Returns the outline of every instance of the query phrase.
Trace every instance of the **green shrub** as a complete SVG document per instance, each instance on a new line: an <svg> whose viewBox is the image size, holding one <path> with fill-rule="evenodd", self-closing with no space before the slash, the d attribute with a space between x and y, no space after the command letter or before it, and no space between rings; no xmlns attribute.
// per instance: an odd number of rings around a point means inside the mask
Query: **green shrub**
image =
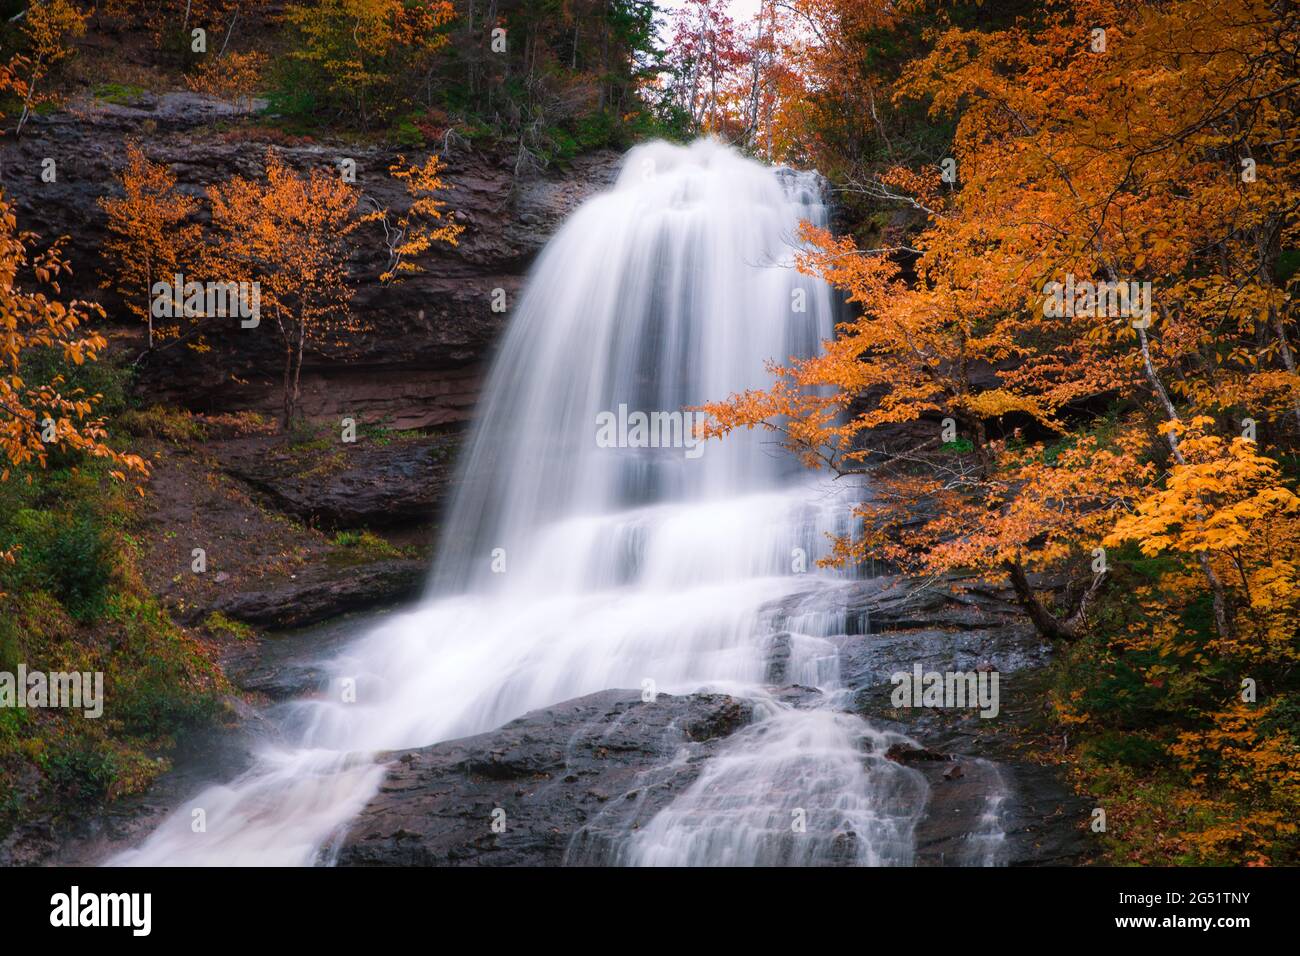
<svg viewBox="0 0 1300 956"><path fill-rule="evenodd" d="M11 673L15 671L18 664L24 660L24 654L18 628L15 621L7 617L0 617L0 670ZM0 718L8 711L0 710Z"/></svg>
<svg viewBox="0 0 1300 956"><path fill-rule="evenodd" d="M178 630L153 596L125 593L115 594L107 606L104 619L115 624L123 636L109 660L106 679L113 689L113 715L128 733L146 736L170 735L211 721L221 710L220 699L212 692L220 687L219 673L195 641Z"/></svg>
<svg viewBox="0 0 1300 956"><path fill-rule="evenodd" d="M116 758L112 752L87 742L75 744L64 750L57 750L45 758L45 770L52 785L62 794L76 803L88 803L100 800L107 796L118 775Z"/></svg>
<svg viewBox="0 0 1300 956"><path fill-rule="evenodd" d="M361 544L362 538L362 532L356 531L340 531L335 535L334 544L340 547L355 547Z"/></svg>
<svg viewBox="0 0 1300 956"><path fill-rule="evenodd" d="M118 416L117 423L120 428L130 434L143 437L154 437L177 444L203 440L206 436L206 428L186 410L156 405L144 410L129 410Z"/></svg>
<svg viewBox="0 0 1300 956"><path fill-rule="evenodd" d="M398 118L390 130L390 139L395 145L409 149L421 148L425 143L425 136L417 121L421 119L423 114L417 112L408 114Z"/></svg>
<svg viewBox="0 0 1300 956"><path fill-rule="evenodd" d="M269 80L266 114L286 118L297 131L314 129L318 125L316 115L323 105L317 91L321 90L319 70L311 64L291 57L277 57L273 62Z"/></svg>
<svg viewBox="0 0 1300 956"><path fill-rule="evenodd" d="M1171 760L1162 742L1137 734L1128 734L1112 731L1105 731L1087 742L1083 749L1089 759L1104 765L1119 765L1146 770L1170 764Z"/></svg>
<svg viewBox="0 0 1300 956"><path fill-rule="evenodd" d="M336 564L355 564L404 557L404 552L385 539L369 531L348 530L337 532L332 542L341 550L331 556L331 563Z"/></svg>
<svg viewBox="0 0 1300 956"><path fill-rule="evenodd" d="M219 611L213 611L204 620L204 627L210 632L216 635L226 635L240 641L250 640L255 637L255 633L250 626L242 622L230 618Z"/></svg>
<svg viewBox="0 0 1300 956"><path fill-rule="evenodd" d="M0 578L13 588L35 591L46 591L57 599L76 620L92 620L102 612L111 573L106 532L95 516L87 512L70 515L24 508L14 516L6 545L16 549L16 563L0 573Z"/></svg>
<svg viewBox="0 0 1300 956"><path fill-rule="evenodd" d="M21 374L28 385L45 384L60 375L65 383L59 389L66 394L77 389L83 389L85 394L102 396L95 409L95 415L112 416L127 408L128 393L133 373L129 367L121 367L108 360L86 362L80 365L67 362L60 350L47 347L37 347L22 353Z"/></svg>
<svg viewBox="0 0 1300 956"><path fill-rule="evenodd" d="M138 100L145 91L140 87L129 84L113 82L107 82L96 85L93 91L95 97L99 100L117 105L130 105Z"/></svg>

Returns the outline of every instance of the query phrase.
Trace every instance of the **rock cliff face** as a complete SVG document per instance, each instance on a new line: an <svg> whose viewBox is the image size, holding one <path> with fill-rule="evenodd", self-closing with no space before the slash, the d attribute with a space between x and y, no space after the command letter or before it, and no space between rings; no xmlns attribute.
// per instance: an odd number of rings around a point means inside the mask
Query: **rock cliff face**
<svg viewBox="0 0 1300 956"><path fill-rule="evenodd" d="M502 289L512 305L530 261L578 203L613 181L619 155L609 151L585 155L563 170L515 172L512 160L457 143L446 153L449 208L466 228L458 247L435 249L419 261L425 270L393 286L377 282L387 259L376 223L360 228L349 269L355 288L352 310L369 328L337 346L318 347L307 355L302 378L302 410L309 419L326 422L346 415L404 430L464 421L472 408L488 358L509 314L492 311L493 289ZM114 318L127 322L114 295L96 288L107 265L100 254L107 221L96 199L118 193L114 179L125 162L125 141L136 138L152 160L169 164L181 190L196 195L231 175L261 176L264 151L273 145L294 168L337 167L345 159L355 160L357 185L366 199L396 210L405 208L404 186L387 175L398 151L367 144L299 139L252 125L233 105L191 93L144 94L124 106L90 99L73 102L67 112L34 118L21 140L0 139L0 187L16 208L20 226L49 240L64 233L72 237L66 249L76 271L65 291L102 300ZM158 400L208 412L255 410L272 416L278 410L282 348L271 322L244 330L233 320L204 334L213 351L201 354L182 346L165 349L140 362L140 387ZM124 349L143 349L142 329L125 323L115 336ZM54 160L54 182L42 181L45 159ZM429 150L406 150L408 161L422 161Z"/></svg>

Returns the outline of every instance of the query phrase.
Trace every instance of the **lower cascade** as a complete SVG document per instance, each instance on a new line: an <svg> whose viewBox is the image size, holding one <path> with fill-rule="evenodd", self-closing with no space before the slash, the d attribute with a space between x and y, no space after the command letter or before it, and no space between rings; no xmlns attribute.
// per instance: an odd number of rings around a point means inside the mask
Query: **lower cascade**
<svg viewBox="0 0 1300 956"><path fill-rule="evenodd" d="M386 772L383 753L485 732L532 710L610 688L640 689L644 699L706 690L747 700L757 718L730 737L691 783L649 821L571 862L637 865L907 865L915 858L914 830L926 807L929 788L920 772L883 757L890 744L907 741L847 713L834 636L850 632L833 596L848 579L816 568L830 532L845 531L851 504L842 491L812 477L761 432L697 443L691 406L768 384L765 361L809 354L832 333L836 306L830 288L792 268L799 222L826 223L821 182L814 174L766 167L713 140L683 146L652 142L629 151L614 188L586 202L554 237L535 264L488 382L468 445L425 600L412 610L389 615L329 663L329 690L287 706L276 739L259 744L252 765L235 780L206 788L114 864L301 865L328 863L349 825L378 791ZM975 835L975 862L989 862L998 838L991 809L989 833ZM770 668L777 635L787 656L778 680ZM816 689L794 699L774 685ZM201 808L207 830L191 825Z"/></svg>

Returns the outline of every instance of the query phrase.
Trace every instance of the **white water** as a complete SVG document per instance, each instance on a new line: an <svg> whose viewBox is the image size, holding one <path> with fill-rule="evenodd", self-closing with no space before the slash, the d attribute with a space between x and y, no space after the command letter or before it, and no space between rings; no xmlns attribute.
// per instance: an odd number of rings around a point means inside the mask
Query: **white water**
<svg viewBox="0 0 1300 956"><path fill-rule="evenodd" d="M712 688L751 698L764 718L734 735L673 804L611 851L610 862L649 864L907 863L927 792L919 774L880 757L891 739L831 707L838 682L838 659L826 636L844 631L843 621L816 606L815 590L827 580L812 565L849 509L756 431L709 443L694 461L680 448L600 448L596 441L596 415L619 408L667 412L769 383L764 361L809 353L833 331L831 290L789 268L799 221L825 219L815 176L765 168L714 142L684 147L653 143L630 151L615 187L579 209L542 253L512 320L462 463L462 487L450 510L428 600L412 612L391 616L334 661L332 694L294 705L280 744L264 746L251 770L227 785L209 788L171 816L140 846L113 861L136 864L312 864L376 791L383 776L375 751L421 746L490 729L533 709L596 691L654 684L661 694ZM764 683L775 630L793 631L789 682L823 688L825 705L797 709L776 701ZM791 573L795 548L806 550L810 574ZM192 832L196 808L206 812L206 832ZM356 703L341 700L347 681L355 681ZM505 558L504 574L493 568L494 550ZM806 833L791 825L802 814Z"/></svg>

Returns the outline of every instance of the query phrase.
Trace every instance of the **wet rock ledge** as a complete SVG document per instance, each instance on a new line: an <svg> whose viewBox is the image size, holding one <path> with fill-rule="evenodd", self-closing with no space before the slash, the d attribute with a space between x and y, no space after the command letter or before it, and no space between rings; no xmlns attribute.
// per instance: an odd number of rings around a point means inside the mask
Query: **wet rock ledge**
<svg viewBox="0 0 1300 956"><path fill-rule="evenodd" d="M392 754L393 765L380 792L354 823L337 853L339 866L527 866L616 862L608 858L624 834L645 824L696 778L701 766L726 738L751 721L750 705L722 694L659 695L653 703L642 702L638 691L612 689L527 714L496 730L468 738ZM499 807L506 812L504 833L492 832L492 813Z"/></svg>

